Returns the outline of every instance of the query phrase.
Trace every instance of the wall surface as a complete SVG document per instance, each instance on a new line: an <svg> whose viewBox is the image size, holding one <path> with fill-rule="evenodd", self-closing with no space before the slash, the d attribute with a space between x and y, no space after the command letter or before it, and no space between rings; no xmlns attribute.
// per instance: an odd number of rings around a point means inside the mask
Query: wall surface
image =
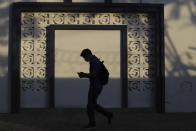
<svg viewBox="0 0 196 131"><path fill-rule="evenodd" d="M127 2L155 3L159 4L160 3L164 4L164 9L165 43L165 106L166 112L196 112L196 83L195 78L196 80L196 36L195 38L196 30L196 0L113 0L116 2L122 3Z"/></svg>
<svg viewBox="0 0 196 131"><path fill-rule="evenodd" d="M166 112L196 112L196 84L196 40L195 33L196 35L196 0L190 0L182 1L178 0L172 1L167 0L164 1L165 7L165 72L166 102Z"/></svg>
<svg viewBox="0 0 196 131"><path fill-rule="evenodd" d="M155 3L160 4L158 3L164 4L164 9L165 43L165 106L166 112L196 112L196 83L195 78L196 80L196 36L195 38L196 30L196 1L194 0L136 0L113 0L114 3Z"/></svg>
<svg viewBox="0 0 196 131"><path fill-rule="evenodd" d="M115 3L140 3L164 3L165 7L164 8L165 38L165 78L166 96L165 100L166 104L166 112L196 112L196 89L194 88L196 85L196 48L196 36L195 38L196 31L196 0L188 0L184 1L180 0L114 0ZM0 112L10 112L10 94L9 79L10 75L8 72L8 48L9 26L9 7L11 3L16 2L61 2L64 0L0 0L0 26L1 30L0 35L0 83ZM73 0L76 2L82 2L82 0ZM94 0L84 0L84 2L89 2ZM96 0L96 2L101 2L104 0Z"/></svg>
<svg viewBox="0 0 196 131"><path fill-rule="evenodd" d="M196 30L196 0L188 0L184 1L180 0L143 0L143 2L148 3L164 3L165 7L164 8L164 12L165 34L165 88L165 100L166 112L196 112L196 83L195 78L196 80L196 36L195 38Z"/></svg>
<svg viewBox="0 0 196 131"><path fill-rule="evenodd" d="M9 39L9 21L10 5L15 2L63 2L63 0L0 0L0 30L1 28L0 35L0 113L3 113L10 112L10 84L9 86L10 80L10 74L8 70L9 61L8 57Z"/></svg>
<svg viewBox="0 0 196 131"><path fill-rule="evenodd" d="M91 49L92 53L102 60L105 60L104 64L110 72L110 78L108 84L106 85L97 102L105 107L116 108L121 108L121 94L120 63L120 31L118 30L56 30L55 33L55 107L66 107L85 108L87 104L88 88L89 83L88 79L79 79L77 72L89 72L89 63L85 61L80 55L81 51L85 48Z"/></svg>
<svg viewBox="0 0 196 131"><path fill-rule="evenodd" d="M151 107L153 103L152 89L153 87L153 71L152 67L154 58L153 51L155 44L153 41L153 22L149 22L155 20L150 15L143 13L132 14L134 13L126 14L104 13L97 13L93 15L88 13L67 13L63 12L57 13L48 13L44 12L34 13L35 12L28 13L24 12L21 16L21 20L22 24L21 29L22 29L21 36L21 63L20 67L21 83L21 107L29 108L32 107L37 108L44 107L48 107L47 105L48 88L46 80L48 80L46 60L46 43L45 27L51 25L58 25L60 24L65 25L69 24L74 25L76 24L81 25L109 25L121 25L126 24L128 28L127 35L128 56L127 58L128 68L127 66L128 74L128 107L134 108L137 107ZM69 58L65 63L74 60L76 62L79 57L77 57L83 46L92 50L97 55L105 60L105 63L109 70L112 83L108 84L110 88L104 89L104 93L107 89L112 90L110 95L116 94L118 100L112 101L119 105L120 97L118 97L120 93L119 79L113 78L115 72L120 70L115 68L115 64L119 65L120 61L119 57L120 53L116 49L120 50L120 47L117 39L120 35L117 38L112 32L108 34L104 34L104 30L99 33L93 33L91 32L87 34L84 32L76 31L71 34L75 34L73 39L73 35L61 33L55 36L55 46L61 43L70 41L70 44L64 47L67 51L57 52L60 50L55 48L55 53L60 53L66 61L67 53L70 55L74 53L73 47L78 46L74 50L76 51L73 57ZM75 72L73 68L68 71L64 72L60 70L61 75L63 75L63 78L67 79L65 75L69 73L69 75L74 76ZM61 68L57 60L55 62L55 74L59 72L57 69ZM71 86L71 80L69 77L69 82L66 81L66 86ZM58 94L56 91L56 96L68 91L58 91ZM55 87L63 84L61 78L59 82ZM121 53L125 52L126 48L121 48L121 52ZM77 67L78 64L76 63L72 63L73 67ZM62 68L68 67L66 68L72 67L68 64ZM55 82L58 81L58 74L55 78ZM74 87L69 89L70 91L74 89ZM60 47L63 49L63 43ZM82 61L78 61L80 63L81 67ZM122 47L125 43L121 43ZM77 22L72 18L77 19ZM102 34L103 38L99 36ZM123 15L125 19L123 21ZM38 98L39 102L36 102ZM63 101L58 99L57 101ZM73 32L69 30L68 32ZM124 74L122 70L122 75ZM115 84L115 86L110 86ZM118 45L118 47L114 46Z"/></svg>

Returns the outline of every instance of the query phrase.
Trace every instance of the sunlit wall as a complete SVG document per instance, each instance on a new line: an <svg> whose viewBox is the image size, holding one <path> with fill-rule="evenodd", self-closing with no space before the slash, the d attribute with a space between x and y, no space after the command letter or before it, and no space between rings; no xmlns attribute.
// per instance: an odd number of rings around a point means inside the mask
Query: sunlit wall
<svg viewBox="0 0 196 131"><path fill-rule="evenodd" d="M85 108L87 104L87 100L89 85L89 79L79 79L77 72L82 72L89 73L89 63L85 61L80 55L81 51L86 48L89 48L96 57L103 61L110 73L109 83L105 87L99 98L98 102L105 106L103 107L117 108L121 108L121 91L120 68L120 44L121 46L120 39L120 30L56 30L55 33L55 106L59 108L60 107L64 107Z"/></svg>
<svg viewBox="0 0 196 131"><path fill-rule="evenodd" d="M196 112L196 83L196 36L196 1L194 0L114 0L115 2L122 3L126 2L147 3L155 3L159 4L160 3L164 4L164 10L165 42L165 106L166 112Z"/></svg>
<svg viewBox="0 0 196 131"><path fill-rule="evenodd" d="M196 30L196 0L113 0L113 2L120 3L164 3L165 5L164 11L165 33L165 74L166 100L165 98L167 112L189 112L196 111L196 97L195 95L196 91L195 87L196 83L195 81L196 77L196 36L195 38ZM10 80L8 70L8 48L9 26L9 7L11 3L16 2L61 2L64 0L1 0L0 3L0 58L0 106L0 112L10 112L10 89L9 84ZM96 2L101 2L104 0L96 0ZM94 0L89 0L88 2L93 1ZM82 0L78 0L80 3ZM83 1L87 2L87 0ZM77 0L74 1L77 2Z"/></svg>

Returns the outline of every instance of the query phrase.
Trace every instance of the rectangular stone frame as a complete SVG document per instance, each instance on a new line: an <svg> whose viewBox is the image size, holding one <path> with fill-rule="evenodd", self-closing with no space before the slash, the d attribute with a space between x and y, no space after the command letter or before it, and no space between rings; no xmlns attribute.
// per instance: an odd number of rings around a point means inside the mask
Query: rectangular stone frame
<svg viewBox="0 0 196 131"><path fill-rule="evenodd" d="M54 72L55 66L55 42L55 30L120 30L120 49L121 55L120 53L121 63L120 67L121 66L120 70L121 74L120 73L121 85L121 107L123 108L127 108L128 104L128 100L127 77L127 36L127 26L125 25L51 25L47 27L47 49L50 53L48 55L48 61L47 59L49 81L49 107L54 108L55 102L55 83L54 85L55 79L54 77L55 71Z"/></svg>
<svg viewBox="0 0 196 131"><path fill-rule="evenodd" d="M155 104L157 112L165 112L165 81L164 52L164 4L158 4L124 3L94 3L50 3L46 2L42 3L30 2L21 2L19 3L13 3L10 8L11 9L10 14L10 26L9 49L9 59L10 57L9 64L10 83L11 89L11 112L18 112L20 109L20 52L21 30L21 12L69 12L76 13L74 12L81 13L79 12L88 13L152 13L155 17L155 21L156 25L155 26L156 38L155 38L157 46L156 47L156 67L157 67L155 72L156 82L157 87L155 91Z"/></svg>

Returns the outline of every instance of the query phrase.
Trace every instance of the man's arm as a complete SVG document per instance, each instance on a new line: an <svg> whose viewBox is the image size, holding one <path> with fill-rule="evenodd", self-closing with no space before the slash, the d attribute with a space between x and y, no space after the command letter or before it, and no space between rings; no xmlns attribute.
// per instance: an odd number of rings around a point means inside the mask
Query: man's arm
<svg viewBox="0 0 196 131"><path fill-rule="evenodd" d="M92 78L96 77L97 74L96 74L99 70L100 66L99 68L99 63L97 62L92 62L90 66L92 71L89 72L91 73L85 73L81 72L79 76L81 78Z"/></svg>
<svg viewBox="0 0 196 131"><path fill-rule="evenodd" d="M80 78L91 78L96 77L96 71L92 71L91 73L85 73L81 72L79 75Z"/></svg>

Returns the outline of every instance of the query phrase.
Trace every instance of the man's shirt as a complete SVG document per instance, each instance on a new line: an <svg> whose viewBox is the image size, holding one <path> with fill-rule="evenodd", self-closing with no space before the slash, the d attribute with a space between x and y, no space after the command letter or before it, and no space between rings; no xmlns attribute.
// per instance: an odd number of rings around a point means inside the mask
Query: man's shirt
<svg viewBox="0 0 196 131"><path fill-rule="evenodd" d="M90 61L90 73L93 73L91 72L96 71L96 77L90 78L90 88L101 88L102 87L102 83L101 85L99 78L99 74L101 67L99 59L97 57L93 55L92 59Z"/></svg>

